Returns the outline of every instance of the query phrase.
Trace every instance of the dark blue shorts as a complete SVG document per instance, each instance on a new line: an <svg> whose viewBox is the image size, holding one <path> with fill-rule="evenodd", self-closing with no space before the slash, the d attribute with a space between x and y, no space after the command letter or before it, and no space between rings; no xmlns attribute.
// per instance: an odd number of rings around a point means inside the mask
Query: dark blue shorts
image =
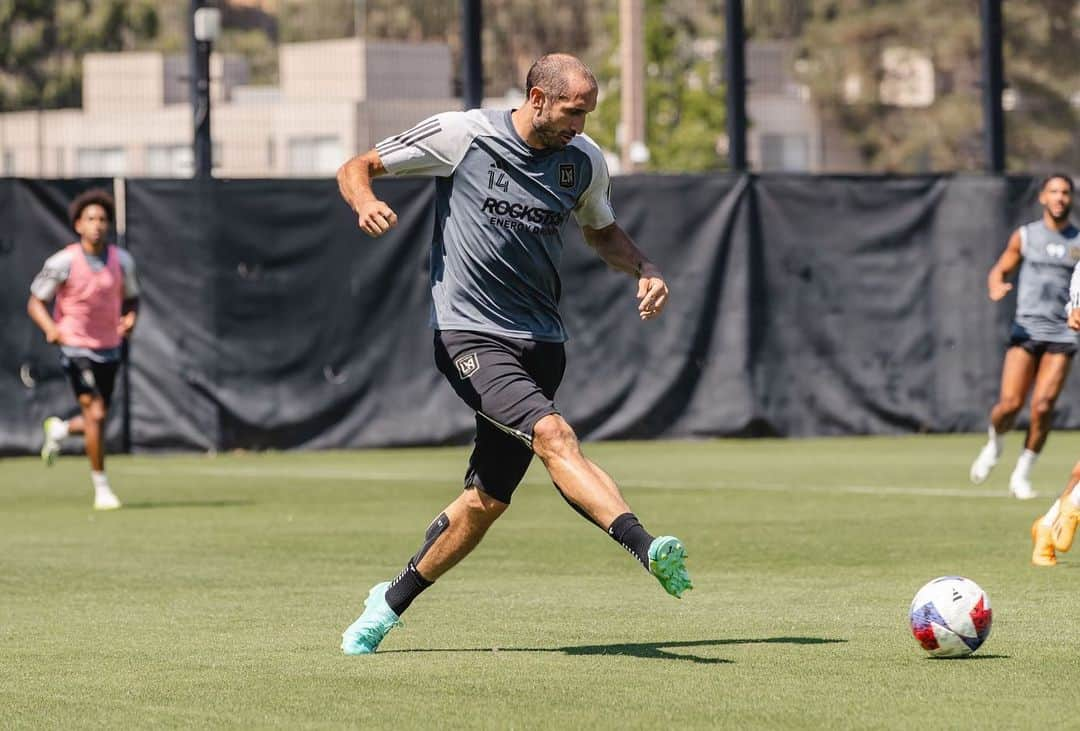
<svg viewBox="0 0 1080 731"><path fill-rule="evenodd" d="M1038 359L1045 353L1073 356L1078 351L1076 342L1068 343L1033 339L1028 331L1020 325L1014 322L1011 329L1008 347L1020 347Z"/></svg>
<svg viewBox="0 0 1080 731"><path fill-rule="evenodd" d="M476 438L465 479L466 487L475 486L497 500L508 503L531 462L533 429L540 418L558 412L553 399L565 371L565 350L563 344L515 339L472 331L435 331L434 348L436 365L462 400L476 412Z"/></svg>

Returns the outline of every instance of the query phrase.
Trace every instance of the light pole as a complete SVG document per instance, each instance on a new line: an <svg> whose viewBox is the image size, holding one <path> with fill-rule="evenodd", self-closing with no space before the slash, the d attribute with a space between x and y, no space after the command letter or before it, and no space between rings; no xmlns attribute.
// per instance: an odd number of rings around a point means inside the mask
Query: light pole
<svg viewBox="0 0 1080 731"><path fill-rule="evenodd" d="M212 147L210 103L210 58L212 43L220 34L220 12L217 8L205 6L206 0L191 0L190 39L190 92L194 123L193 146L194 177L208 179L212 174Z"/></svg>

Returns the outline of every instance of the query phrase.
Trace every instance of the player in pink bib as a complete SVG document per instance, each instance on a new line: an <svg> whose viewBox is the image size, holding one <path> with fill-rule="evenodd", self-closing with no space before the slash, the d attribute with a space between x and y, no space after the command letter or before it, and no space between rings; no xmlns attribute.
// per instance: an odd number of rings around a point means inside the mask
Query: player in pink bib
<svg viewBox="0 0 1080 731"><path fill-rule="evenodd" d="M104 470L105 452L104 427L120 360L122 342L133 330L137 315L138 291L134 261L128 252L108 243L107 235L114 216L113 198L103 189L84 191L70 206L71 223L81 239L49 257L31 285L28 313L43 332L48 342L60 345L62 365L72 386L82 414L67 420L51 416L44 421L43 460L51 466L60 450L60 441L70 434L83 434L95 493L94 508L101 510L120 508L120 502L111 489ZM53 305L51 314L48 305L51 300Z"/></svg>

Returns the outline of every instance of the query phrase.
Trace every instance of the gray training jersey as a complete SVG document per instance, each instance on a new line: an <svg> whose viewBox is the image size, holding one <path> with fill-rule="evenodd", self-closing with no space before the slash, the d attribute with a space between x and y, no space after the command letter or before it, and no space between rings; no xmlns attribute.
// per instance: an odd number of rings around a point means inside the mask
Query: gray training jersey
<svg viewBox="0 0 1080 731"><path fill-rule="evenodd" d="M1080 259L1080 232L1072 225L1060 232L1051 229L1040 219L1020 227L1022 262L1020 270L1015 321L1035 340L1051 342L1074 343L1077 335L1067 327L1067 305L1069 301L1070 281L1074 267Z"/></svg>
<svg viewBox="0 0 1080 731"><path fill-rule="evenodd" d="M563 246L562 229L571 212L582 227L603 228L615 221L608 197L609 177L602 153L590 139L580 134L563 150L534 150L514 130L508 110L473 110L435 115L407 131L380 142L375 148L389 173L436 176L435 225L433 235L430 272L433 301L431 323L435 329L487 332L519 339L560 342L567 338L558 310L561 287L558 270Z"/></svg>

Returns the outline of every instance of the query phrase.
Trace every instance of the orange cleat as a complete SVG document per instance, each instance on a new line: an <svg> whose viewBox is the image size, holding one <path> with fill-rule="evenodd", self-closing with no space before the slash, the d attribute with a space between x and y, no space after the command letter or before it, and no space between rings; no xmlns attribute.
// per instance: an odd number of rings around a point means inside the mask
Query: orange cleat
<svg viewBox="0 0 1080 731"><path fill-rule="evenodd" d="M1051 535L1051 529L1041 524L1042 518L1040 517L1033 522L1031 530L1033 549L1031 561L1033 565L1049 567L1055 566L1057 562L1055 551L1055 545Z"/></svg>

